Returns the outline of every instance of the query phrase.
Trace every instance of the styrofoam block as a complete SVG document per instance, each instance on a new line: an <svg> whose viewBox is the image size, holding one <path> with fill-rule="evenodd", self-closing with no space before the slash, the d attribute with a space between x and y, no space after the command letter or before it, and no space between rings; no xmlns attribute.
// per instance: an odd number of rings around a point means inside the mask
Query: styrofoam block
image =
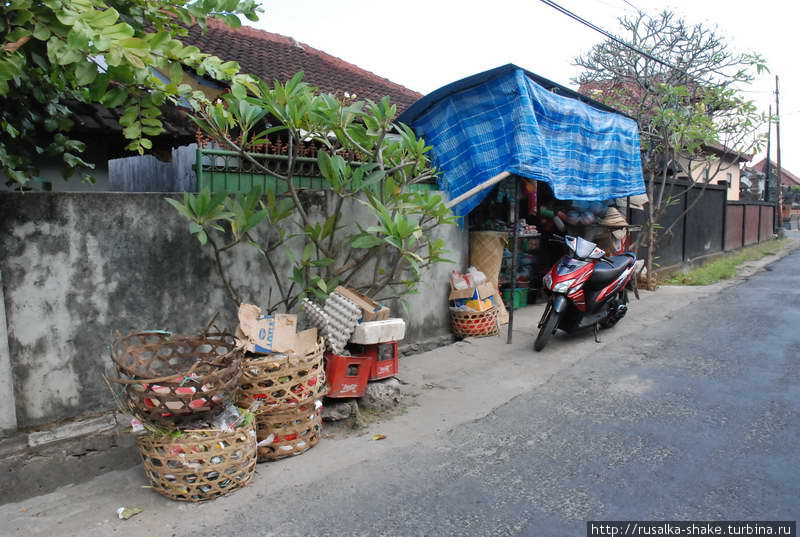
<svg viewBox="0 0 800 537"><path fill-rule="evenodd" d="M372 344L383 343L403 340L405 333L405 322L399 318L394 318L385 320L366 322L357 325L350 340L354 343L361 344Z"/></svg>

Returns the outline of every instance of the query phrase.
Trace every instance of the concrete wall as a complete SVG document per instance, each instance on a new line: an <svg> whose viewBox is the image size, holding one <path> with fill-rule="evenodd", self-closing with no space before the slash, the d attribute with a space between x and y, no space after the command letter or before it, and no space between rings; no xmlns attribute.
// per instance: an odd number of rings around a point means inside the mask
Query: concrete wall
<svg viewBox="0 0 800 537"><path fill-rule="evenodd" d="M6 432L15 430L17 426L16 413L15 405L9 403L14 401L14 387L11 364L11 360L8 343L7 324L5 314L2 272L0 272L0 401L7 401L5 404L0 403L0 437Z"/></svg>
<svg viewBox="0 0 800 537"><path fill-rule="evenodd" d="M112 407L112 402L102 374L110 365L108 347L116 333L145 328L163 328L175 331L195 331L203 327L215 312L221 312L221 326L235 326L233 304L227 299L207 250L201 250L187 229L187 223L164 200L164 194L88 193L0 193L0 268L6 313L8 344L18 424L21 429ZM419 342L448 335L447 276L453 265L439 265L428 274L418 293L409 299L410 314L394 307L408 322L407 342ZM251 248L240 248L230 260L231 273L242 291L242 299L265 305L272 282ZM467 255L466 233L454 227L444 233L454 258L463 268ZM342 212L351 219L364 214L353 204ZM313 215L314 205L327 202L321 194L308 201ZM280 271L287 271L288 263L279 260ZM9 399L2 398L0 406L10 404ZM6 407L0 414L11 415Z"/></svg>

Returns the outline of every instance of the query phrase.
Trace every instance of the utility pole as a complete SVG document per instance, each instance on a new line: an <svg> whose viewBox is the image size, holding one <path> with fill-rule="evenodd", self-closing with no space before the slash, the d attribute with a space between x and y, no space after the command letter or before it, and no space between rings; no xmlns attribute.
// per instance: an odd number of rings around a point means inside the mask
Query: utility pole
<svg viewBox="0 0 800 537"><path fill-rule="evenodd" d="M768 115L768 132L766 154L766 161L763 170L762 170L765 176L764 182L763 201L767 202L770 201L770 196L769 192L770 186L771 162L771 129L772 117L771 106L770 104Z"/></svg>
<svg viewBox="0 0 800 537"><path fill-rule="evenodd" d="M783 199L781 185L781 154L780 131L779 93L779 79L777 73L775 76L775 89L776 111L776 134L777 156L777 207L776 207L778 214L776 218L778 226L782 227L783 223Z"/></svg>

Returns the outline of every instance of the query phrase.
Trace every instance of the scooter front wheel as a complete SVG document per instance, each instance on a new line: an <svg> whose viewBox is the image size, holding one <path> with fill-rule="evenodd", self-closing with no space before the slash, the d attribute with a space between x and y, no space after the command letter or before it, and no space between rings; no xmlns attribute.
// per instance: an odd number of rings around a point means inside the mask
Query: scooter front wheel
<svg viewBox="0 0 800 537"><path fill-rule="evenodd" d="M542 325L534 344L534 350L537 352L541 351L547 344L557 329L561 314L551 309L548 314Z"/></svg>

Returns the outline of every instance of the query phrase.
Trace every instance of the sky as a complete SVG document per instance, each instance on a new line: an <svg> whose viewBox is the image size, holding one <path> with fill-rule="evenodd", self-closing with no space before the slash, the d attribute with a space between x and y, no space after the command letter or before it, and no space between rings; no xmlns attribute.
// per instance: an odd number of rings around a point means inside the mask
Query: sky
<svg viewBox="0 0 800 537"><path fill-rule="evenodd" d="M286 35L424 94L464 77L508 63L514 63L553 81L575 88L572 80L580 71L572 64L575 57L604 39L602 35L537 0L394 0L265 0L260 3L265 10L259 22L250 24L269 31ZM559 4L614 34L621 35L616 18L636 12L633 6L652 13L666 8L684 16L689 23L699 22L718 29L735 51L759 53L766 58L770 73L762 75L748 88L746 95L765 111L774 101L775 74L780 77L781 141L781 165L800 175L800 123L800 49L797 44L800 3L793 0L763 0L759 2L732 0L557 0ZM776 158L773 129L772 159Z"/></svg>

